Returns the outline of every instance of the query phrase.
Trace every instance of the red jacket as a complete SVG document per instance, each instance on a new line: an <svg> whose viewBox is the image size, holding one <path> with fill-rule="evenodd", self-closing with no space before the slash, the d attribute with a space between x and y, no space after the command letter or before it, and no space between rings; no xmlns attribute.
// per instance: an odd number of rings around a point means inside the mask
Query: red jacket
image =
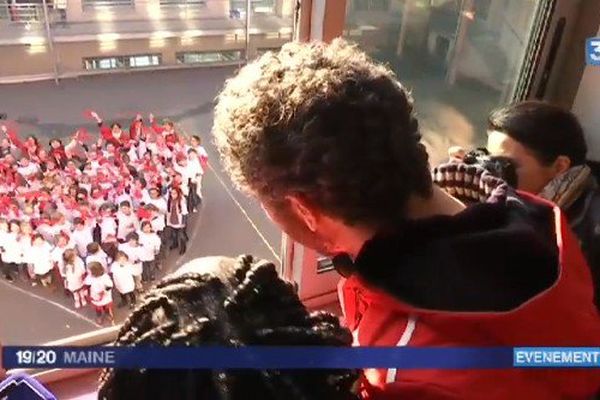
<svg viewBox="0 0 600 400"><path fill-rule="evenodd" d="M152 123L152 128L157 134L162 136L164 138L165 142L169 148L171 148L179 141L179 137L175 131L167 133L165 128L159 125L154 121Z"/></svg>
<svg viewBox="0 0 600 400"><path fill-rule="evenodd" d="M528 227L522 224L523 213L513 206L485 204L452 217L441 217L422 226L407 227L403 235L371 239L365 246L354 263L358 272L340 283L340 298L347 326L353 331L356 346L600 346L600 318L594 306L590 272L575 239L559 209L525 194L526 203L537 221ZM495 399L499 400L540 399L587 399L600 388L600 371L591 369L509 369L500 370L366 370L363 397L369 399ZM548 246L547 237L555 247Z"/></svg>
<svg viewBox="0 0 600 400"><path fill-rule="evenodd" d="M100 133L103 140L109 143L111 143L116 147L126 146L129 142L129 138L127 132L123 129L120 136L121 137L117 138L113 135L111 128L101 123L99 125L100 129Z"/></svg>

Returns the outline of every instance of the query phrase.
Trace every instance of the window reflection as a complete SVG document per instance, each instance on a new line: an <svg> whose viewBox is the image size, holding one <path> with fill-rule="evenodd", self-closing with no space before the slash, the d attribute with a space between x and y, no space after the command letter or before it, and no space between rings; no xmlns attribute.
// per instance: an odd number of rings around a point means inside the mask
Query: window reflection
<svg viewBox="0 0 600 400"><path fill-rule="evenodd" d="M446 149L452 145L470 146L483 144L487 113L496 106L510 100L523 58L538 0L348 0L345 37L358 43L374 57L390 65L403 83L412 89L420 119L424 141L429 148L434 163L446 158Z"/></svg>

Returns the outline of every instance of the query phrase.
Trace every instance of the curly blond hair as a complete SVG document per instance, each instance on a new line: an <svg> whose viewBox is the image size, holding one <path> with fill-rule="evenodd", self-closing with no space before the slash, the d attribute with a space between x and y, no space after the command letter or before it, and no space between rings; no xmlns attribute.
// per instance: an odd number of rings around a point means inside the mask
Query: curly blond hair
<svg viewBox="0 0 600 400"><path fill-rule="evenodd" d="M354 45L337 38L331 44L317 43L288 43L277 53L268 53L241 69L237 75L227 81L217 100L213 131L215 141L227 171L236 185L266 201L277 201L289 194L300 194L325 211L350 223L385 223L402 217L405 204L411 194L429 197L432 186L426 152L422 146L410 94L398 81L390 69L373 61Z"/></svg>

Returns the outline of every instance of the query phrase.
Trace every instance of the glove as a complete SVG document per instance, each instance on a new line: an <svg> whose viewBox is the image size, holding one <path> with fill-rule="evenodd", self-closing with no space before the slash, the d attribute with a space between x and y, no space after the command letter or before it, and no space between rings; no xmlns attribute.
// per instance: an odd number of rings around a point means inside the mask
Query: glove
<svg viewBox="0 0 600 400"><path fill-rule="evenodd" d="M500 196L505 195L508 187L505 181L497 177L480 165L454 162L440 164L433 169L433 182L449 194L463 202L468 203L489 201L491 196Z"/></svg>

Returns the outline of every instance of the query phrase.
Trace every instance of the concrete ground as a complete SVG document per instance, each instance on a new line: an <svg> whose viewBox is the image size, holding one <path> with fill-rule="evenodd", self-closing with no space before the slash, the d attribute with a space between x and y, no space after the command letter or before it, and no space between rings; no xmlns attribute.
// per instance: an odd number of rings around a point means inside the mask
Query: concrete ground
<svg viewBox="0 0 600 400"><path fill-rule="evenodd" d="M84 79L63 81L59 87L50 82L0 86L0 113L7 113L9 119L19 122L21 138L32 133L45 140L50 137L63 136L82 126L96 133L95 126L85 119L83 114L86 109L94 109L107 120L118 119L126 122L138 112L146 114L151 112L160 117L170 117L187 133L201 135L207 148L212 168L206 173L204 180L204 204L198 215L191 221L189 232L191 238L186 255L172 254L169 259L168 271L194 258L213 255L236 255L248 253L273 260L278 259L282 233L268 220L258 204L234 189L222 170L209 134L212 123L212 110L213 100L225 79L233 73L234 68L222 68L156 72L90 77ZM72 299L64 296L62 292L39 287L33 288L24 283L12 284L0 279L0 314L3 318L0 324L0 343L18 345L37 344L97 329L92 309L74 310ZM129 311L117 309L117 320L122 320Z"/></svg>

